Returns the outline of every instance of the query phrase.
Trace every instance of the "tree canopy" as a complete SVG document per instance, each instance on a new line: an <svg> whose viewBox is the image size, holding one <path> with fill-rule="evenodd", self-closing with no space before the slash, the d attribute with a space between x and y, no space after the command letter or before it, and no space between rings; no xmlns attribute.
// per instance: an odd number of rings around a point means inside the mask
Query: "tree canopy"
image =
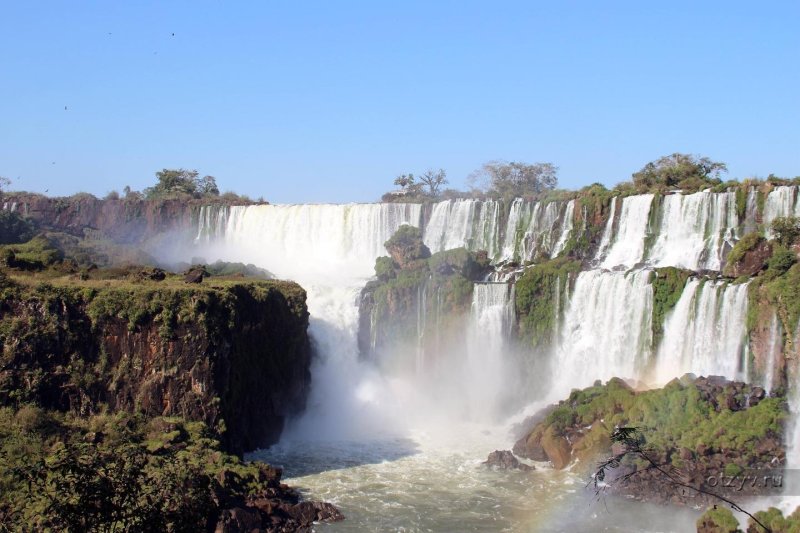
<svg viewBox="0 0 800 533"><path fill-rule="evenodd" d="M219 192L215 178L207 175L200 178L198 170L174 169L164 169L156 173L156 177L158 181L153 187L146 188L144 192L147 199L156 199L171 196L175 196L188 195L197 198L207 196L218 196Z"/></svg>
<svg viewBox="0 0 800 533"><path fill-rule="evenodd" d="M469 177L473 184L486 189L487 193L493 196L508 198L514 197L531 196L556 188L558 183L557 174L558 168L551 163L538 163L530 164L519 162L492 161L484 164L482 168Z"/></svg>
<svg viewBox="0 0 800 533"><path fill-rule="evenodd" d="M655 189L669 189L673 188L691 190L696 190L721 183L720 175L728 171L725 163L713 161L707 157L702 157L689 154L674 153L648 163L640 170L632 174L632 181L637 190L644 191L651 191Z"/></svg>

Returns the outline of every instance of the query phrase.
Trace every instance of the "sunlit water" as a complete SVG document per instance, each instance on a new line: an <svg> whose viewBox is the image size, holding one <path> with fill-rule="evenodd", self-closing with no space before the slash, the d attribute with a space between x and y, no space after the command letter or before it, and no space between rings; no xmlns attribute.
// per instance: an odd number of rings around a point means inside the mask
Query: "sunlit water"
<svg viewBox="0 0 800 533"><path fill-rule="evenodd" d="M647 273L583 272L567 302L557 350L549 356L552 368L535 382L516 382L521 373L495 334L504 334L504 303L487 297L499 287L483 287L473 302L472 321L465 332L472 340L466 354L451 350L424 356L437 358L437 365L415 364L416 374L360 361L357 354L358 294L371 275L375 258L385 253L383 244L402 223L419 223L419 207L383 204L340 206L261 206L226 210L201 218L198 239L205 258L252 262L284 278L296 280L307 290L311 335L315 348L312 387L305 414L289 423L279 444L250 456L285 468L285 482L300 489L307 498L335 503L348 518L341 523L318 525L318 531L621 531L694 531L699 510L665 507L610 497L598 500L586 476L538 465L535 472L495 471L480 465L491 451L512 447L511 422L503 422L501 397L562 399L571 387L589 385L594 379L615 376L642 379L651 353L643 347L642 335L648 334L652 293ZM642 259L649 196L623 202L619 225L608 224L605 262L630 266ZM426 242L435 238L448 244L496 235L496 224L489 224L495 206L464 202L439 206L442 223L425 230ZM668 373L700 370L737 377L739 353L713 355L717 352L689 350L687 336L668 327L665 342L675 343ZM724 317L746 314L746 299L736 297L740 287L731 287L718 295L722 300L719 313L692 313L690 321L704 336L728 323L733 331L723 334L726 342L739 343L743 326ZM713 209L705 195L700 212L718 213L713 220L726 220L723 209ZM541 215L548 224L561 219L561 209ZM538 236L532 242L552 243L557 235ZM667 325L681 321L676 308ZM529 359L543 358L548 354L528 354ZM500 251L499 242L485 247ZM531 221L524 231L533 235ZM420 354L408 353L410 362Z"/></svg>
<svg viewBox="0 0 800 533"><path fill-rule="evenodd" d="M407 436L377 440L325 442L284 440L277 446L251 454L252 457L285 467L286 482L311 499L324 500L336 504L348 518L344 522L317 525L316 531L344 532L357 531L424 531L445 532L478 531L541 532L607 531L630 532L637 531L662 532L693 531L699 512L691 509L674 509L609 497L597 498L586 477L566 471L555 471L540 464L534 472L492 470L480 464L493 449L511 446L507 430L461 424L447 429L446 434L411 430Z"/></svg>

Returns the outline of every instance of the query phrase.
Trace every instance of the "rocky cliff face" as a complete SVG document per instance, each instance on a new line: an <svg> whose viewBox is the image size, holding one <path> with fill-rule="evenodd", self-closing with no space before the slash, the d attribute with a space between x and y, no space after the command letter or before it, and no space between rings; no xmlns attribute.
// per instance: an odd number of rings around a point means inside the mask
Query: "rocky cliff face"
<svg viewBox="0 0 800 533"><path fill-rule="evenodd" d="M303 409L309 382L310 347L307 334L308 316L303 289L291 282L246 282L221 280L190 287L177 280L133 282L126 280L80 282L62 278L46 284L23 277L3 282L0 303L0 340L4 349L0 361L0 404L13 405L35 403L45 408L88 415L105 409L144 413L149 416L175 416L202 421L214 428L228 449L238 453L276 442L286 416Z"/></svg>
<svg viewBox="0 0 800 533"><path fill-rule="evenodd" d="M87 194L63 198L52 198L35 194L12 194L3 195L3 205L5 209L12 209L34 220L41 228L53 231L64 232L83 238L88 232L94 232L118 243L125 244L139 243L164 232L176 229L192 228L193 211L201 204L176 199L151 201L138 199L117 199L101 200Z"/></svg>

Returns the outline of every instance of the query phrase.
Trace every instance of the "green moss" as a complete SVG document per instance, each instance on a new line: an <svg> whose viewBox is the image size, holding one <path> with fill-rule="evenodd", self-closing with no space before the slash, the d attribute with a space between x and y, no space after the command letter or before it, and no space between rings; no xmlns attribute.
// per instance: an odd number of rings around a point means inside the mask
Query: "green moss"
<svg viewBox="0 0 800 533"><path fill-rule="evenodd" d="M614 379L606 385L575 391L548 416L544 424L553 425L558 432L572 425L588 426L602 420L605 428L632 427L646 428L647 445L659 454L685 447L693 451L700 444L740 456L745 461L758 456L757 445L763 438L780 436L787 414L784 399L770 396L751 408L734 411L728 410L723 398L706 398L694 383L683 384L675 380L664 388L637 392L633 391L620 380ZM726 387L724 395L735 394L734 389Z"/></svg>
<svg viewBox="0 0 800 533"><path fill-rule="evenodd" d="M755 249L758 245L764 242L764 238L754 231L743 236L735 245L729 254L726 260L727 264L734 264L740 261L748 251Z"/></svg>
<svg viewBox="0 0 800 533"><path fill-rule="evenodd" d="M663 330L667 314L672 310L679 300L688 279L693 274L689 271L673 267L656 269L653 273L651 281L653 292L652 328L653 336L653 345L658 346L665 330Z"/></svg>
<svg viewBox="0 0 800 533"><path fill-rule="evenodd" d="M730 510L722 507L715 506L706 511L697 521L698 531L702 531L706 533L741 533L738 522Z"/></svg>
<svg viewBox="0 0 800 533"><path fill-rule="evenodd" d="M566 287L570 280L570 275L580 272L581 262L561 257L528 268L516 283L515 292L515 305L520 337L526 342L534 346L545 346L552 342L554 333L565 303L557 311L556 302L565 302Z"/></svg>

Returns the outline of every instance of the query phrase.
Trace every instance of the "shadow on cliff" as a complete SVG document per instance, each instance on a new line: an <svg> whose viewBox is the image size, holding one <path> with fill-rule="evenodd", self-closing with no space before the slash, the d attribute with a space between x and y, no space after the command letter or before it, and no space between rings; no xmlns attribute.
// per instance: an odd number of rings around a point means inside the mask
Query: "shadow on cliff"
<svg viewBox="0 0 800 533"><path fill-rule="evenodd" d="M345 441L322 442L318 441L283 441L277 445L248 454L247 459L259 460L284 469L284 478L305 476L329 471L346 469L366 465L394 461L420 453L418 446L413 440L406 438L393 438L357 442Z"/></svg>

